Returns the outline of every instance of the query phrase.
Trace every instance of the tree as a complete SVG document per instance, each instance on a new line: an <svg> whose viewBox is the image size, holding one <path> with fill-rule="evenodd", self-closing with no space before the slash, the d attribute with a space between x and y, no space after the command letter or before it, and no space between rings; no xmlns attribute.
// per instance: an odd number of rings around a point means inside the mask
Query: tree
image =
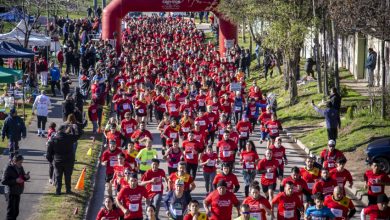
<svg viewBox="0 0 390 220"><path fill-rule="evenodd" d="M305 37L308 32L308 28L311 24L312 14L312 6L311 1L307 0L223 0L218 8L230 19L234 21L239 21L245 15L249 24L253 24L257 20L262 20L267 23L264 32L266 33L262 42L265 47L277 51L281 51L283 55L285 66L284 71L285 79L288 86L290 97L290 105L297 103L298 91L296 82L299 78L299 72L300 52L303 46ZM255 37L252 38L256 41Z"/></svg>
<svg viewBox="0 0 390 220"><path fill-rule="evenodd" d="M335 22L336 27L340 30L348 33L352 31L357 31L367 35L370 35L382 40L381 45L381 55L380 60L382 72L381 84L382 84L382 103L381 114L384 119L386 115L386 98L387 94L386 85L386 64L384 54L386 41L389 41L390 31L390 0L330 0L329 5L330 13Z"/></svg>

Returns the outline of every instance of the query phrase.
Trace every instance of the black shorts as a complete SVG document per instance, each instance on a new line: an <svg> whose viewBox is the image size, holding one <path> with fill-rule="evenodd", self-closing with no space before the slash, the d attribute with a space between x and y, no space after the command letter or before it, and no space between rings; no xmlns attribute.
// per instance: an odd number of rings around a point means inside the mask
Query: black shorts
<svg viewBox="0 0 390 220"><path fill-rule="evenodd" d="M272 189L274 192L276 188L276 183L274 183L270 185L265 185L261 184L262 188L262 191L265 193L267 193L269 189Z"/></svg>
<svg viewBox="0 0 390 220"><path fill-rule="evenodd" d="M105 180L107 184L108 183L113 179L114 174L106 174Z"/></svg>
<svg viewBox="0 0 390 220"><path fill-rule="evenodd" d="M278 137L280 136L273 136L269 135L270 139L274 140Z"/></svg>

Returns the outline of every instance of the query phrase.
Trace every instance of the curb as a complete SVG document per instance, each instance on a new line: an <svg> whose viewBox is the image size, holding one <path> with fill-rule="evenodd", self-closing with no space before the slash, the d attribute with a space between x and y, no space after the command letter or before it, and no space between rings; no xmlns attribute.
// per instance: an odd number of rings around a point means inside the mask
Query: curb
<svg viewBox="0 0 390 220"><path fill-rule="evenodd" d="M348 186L345 186L346 191L351 194L355 196L355 199L359 201L366 207L368 206L368 201L367 194L361 189L359 189L354 186L351 187L353 188L349 188ZM311 150L307 147L298 139L291 133L288 129L284 128L283 131L290 139L298 145L301 149L305 151L307 155L312 155L316 157L318 160L319 156L315 154L314 154L312 150Z"/></svg>

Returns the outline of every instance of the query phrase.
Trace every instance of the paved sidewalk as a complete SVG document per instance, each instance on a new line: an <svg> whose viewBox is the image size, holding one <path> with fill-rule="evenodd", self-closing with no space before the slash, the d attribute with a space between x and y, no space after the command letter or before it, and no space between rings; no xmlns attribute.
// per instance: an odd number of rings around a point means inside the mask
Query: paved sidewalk
<svg viewBox="0 0 390 220"><path fill-rule="evenodd" d="M35 215L34 215L40 202L41 196L47 192L48 187L52 187L48 181L48 172L49 168L48 163L44 155L46 152L46 144L47 138L37 137L37 120L35 115L30 125L26 125L27 129L27 138L20 142L20 153L25 157L23 165L26 172L30 171L31 179L26 183L24 192L21 196L19 219L27 220L28 219L36 219ZM59 97L57 92L57 97L51 97L51 94L48 94L52 104L50 109L46 126L47 127L50 122L56 122L57 127L63 123L62 116L62 105L63 99L61 95ZM0 220L5 219L6 217L6 208L7 206L4 195L1 195L0 200ZM0 173L2 174L3 170L8 162L9 155L8 154L8 150L5 150L3 155L0 155ZM72 78L74 86L76 83L75 79Z"/></svg>

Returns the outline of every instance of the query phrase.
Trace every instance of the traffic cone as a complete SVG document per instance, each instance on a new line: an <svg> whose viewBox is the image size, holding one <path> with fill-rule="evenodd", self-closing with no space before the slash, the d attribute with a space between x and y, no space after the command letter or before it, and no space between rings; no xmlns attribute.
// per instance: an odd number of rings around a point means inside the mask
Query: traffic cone
<svg viewBox="0 0 390 220"><path fill-rule="evenodd" d="M84 182L86 170L86 168L83 168L82 172L75 187L76 190L84 190Z"/></svg>
<svg viewBox="0 0 390 220"><path fill-rule="evenodd" d="M87 156L92 156L92 148L88 148L90 149L87 151Z"/></svg>

